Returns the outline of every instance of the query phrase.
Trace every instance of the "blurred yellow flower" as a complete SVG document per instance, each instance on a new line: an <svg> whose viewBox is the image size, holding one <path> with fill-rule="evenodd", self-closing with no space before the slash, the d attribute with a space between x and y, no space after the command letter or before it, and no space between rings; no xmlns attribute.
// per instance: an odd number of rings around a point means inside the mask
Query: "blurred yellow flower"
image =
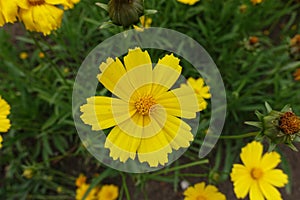
<svg viewBox="0 0 300 200"><path fill-rule="evenodd" d="M300 68L299 68L294 72L293 77L294 75L294 80L299 81L300 81Z"/></svg>
<svg viewBox="0 0 300 200"><path fill-rule="evenodd" d="M66 2L66 0L18 0L18 5L20 8L19 13L19 17L21 21L23 21L24 24L27 30L32 31L40 32L44 34L44 35L48 35L52 32L51 31L55 30L61 26L61 23L63 15L63 10L58 8L57 5L62 4Z"/></svg>
<svg viewBox="0 0 300 200"><path fill-rule="evenodd" d="M17 19L18 13L17 0L0 0L0 27L1 27L6 23L12 23L16 21Z"/></svg>
<svg viewBox="0 0 300 200"><path fill-rule="evenodd" d="M197 184L196 184L193 186L187 188L184 192L184 196L185 196L184 200L226 200L226 198L224 194L220 193L216 187L212 185L207 185L206 187L204 182L202 182Z"/></svg>
<svg viewBox="0 0 300 200"><path fill-rule="evenodd" d="M113 200L117 199L118 195L119 195L118 192L118 187L114 185L104 185L104 187L103 185L97 195L97 200Z"/></svg>
<svg viewBox="0 0 300 200"><path fill-rule="evenodd" d="M275 187L284 187L284 185L288 183L288 179L287 175L282 172L282 170L274 169L280 162L280 155L276 152L270 152L262 155L263 151L263 145L258 142L254 141L246 145L242 150L240 157L244 165L238 164L234 164L232 171L230 175L234 185L234 191L238 199L239 198L245 198L248 193L249 193L250 200L264 200L265 198L269 200L282 200L281 194L279 192Z"/></svg>
<svg viewBox="0 0 300 200"><path fill-rule="evenodd" d="M76 200L82 200L86 192L90 186L89 184L84 184L86 183L83 184L79 187L76 189ZM94 188L92 189L91 189L89 193L85 199L86 200L95 200L98 188Z"/></svg>
<svg viewBox="0 0 300 200"><path fill-rule="evenodd" d="M64 7L65 11L66 9L70 9L74 8L74 4L76 4L80 2L80 0L65 0L65 3L62 3Z"/></svg>
<svg viewBox="0 0 300 200"><path fill-rule="evenodd" d="M29 168L28 168L24 170L22 176L23 176L28 179L31 179L33 175L33 170Z"/></svg>
<svg viewBox="0 0 300 200"><path fill-rule="evenodd" d="M0 134L0 150L2 148L2 144L3 140L2 136Z"/></svg>
<svg viewBox="0 0 300 200"><path fill-rule="evenodd" d="M38 57L42 59L46 56L45 55L43 52L39 52L38 56L40 56Z"/></svg>
<svg viewBox="0 0 300 200"><path fill-rule="evenodd" d="M185 85L179 88L168 90L174 85L181 73L182 68L179 64L180 60L173 55L167 55L158 61L153 69L151 59L147 51L143 51L139 48L136 49L130 50L124 58L124 66L118 58L115 60L108 58L106 62L100 65L101 74L98 75L98 80L111 92L117 97L115 98L100 96L91 97L87 99L87 103L80 108L82 113L81 118L85 124L92 125L92 130L101 130L113 127L106 139L104 147L110 149L110 156L115 160L120 159L121 162L126 162L130 157L133 161L137 155L139 162L146 162L152 167L156 167L160 164L163 165L168 162L168 155L174 149L185 148L189 147L190 143L193 139L190 126L180 118L192 119L196 117L196 113L198 109L197 102L197 98L192 88Z"/></svg>
<svg viewBox="0 0 300 200"><path fill-rule="evenodd" d="M79 187L84 184L86 183L86 179L87 179L85 175L81 174L80 174L78 178L76 179L75 184L78 188Z"/></svg>
<svg viewBox="0 0 300 200"><path fill-rule="evenodd" d="M211 94L209 92L209 88L208 86L204 86L205 83L203 79L202 78L198 78L197 80L191 77L189 79L188 77L187 83L189 86L193 88L196 94L198 102L198 111L201 111L206 109L208 104L205 99L207 99L211 98Z"/></svg>
<svg viewBox="0 0 300 200"><path fill-rule="evenodd" d="M0 95L0 132L7 132L9 129L11 125L10 121L7 117L10 113L10 106Z"/></svg>
<svg viewBox="0 0 300 200"><path fill-rule="evenodd" d="M24 60L28 58L28 53L24 52L21 52L20 55L19 54L20 59Z"/></svg>
<svg viewBox="0 0 300 200"><path fill-rule="evenodd" d="M176 0L179 2L184 4L193 5L201 0Z"/></svg>
<svg viewBox="0 0 300 200"><path fill-rule="evenodd" d="M251 1L253 5L259 4L263 1L261 0L251 0Z"/></svg>

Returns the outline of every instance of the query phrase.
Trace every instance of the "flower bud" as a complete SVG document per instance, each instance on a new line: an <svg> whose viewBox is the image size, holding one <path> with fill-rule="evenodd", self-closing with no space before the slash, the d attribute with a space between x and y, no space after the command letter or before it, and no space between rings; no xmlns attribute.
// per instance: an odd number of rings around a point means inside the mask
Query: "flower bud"
<svg viewBox="0 0 300 200"><path fill-rule="evenodd" d="M138 22L139 21L139 17L143 15L144 11L144 9L143 0L110 0L108 4L108 9L109 15L113 23L117 24L115 25L120 25L124 27L127 27Z"/></svg>
<svg viewBox="0 0 300 200"><path fill-rule="evenodd" d="M268 138L270 142L270 146L269 150L273 150L277 144L287 144L291 148L296 151L297 151L296 147L291 142L300 142L300 118L292 112L292 110L289 106L285 106L281 111L272 110L270 106L267 103L266 105L268 112L266 115L261 114L260 112L256 111L256 114L260 122L246 122L246 124L255 126L260 128L259 134L257 135L257 139Z"/></svg>

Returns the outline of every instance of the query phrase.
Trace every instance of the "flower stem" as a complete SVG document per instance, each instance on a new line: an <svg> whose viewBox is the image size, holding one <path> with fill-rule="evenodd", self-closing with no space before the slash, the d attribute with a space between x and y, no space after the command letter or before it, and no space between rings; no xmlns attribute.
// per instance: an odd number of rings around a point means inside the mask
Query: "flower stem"
<svg viewBox="0 0 300 200"><path fill-rule="evenodd" d="M256 136L259 132L251 132L249 133L242 134L240 135L226 136L221 136L218 138L223 139L240 139L250 137Z"/></svg>

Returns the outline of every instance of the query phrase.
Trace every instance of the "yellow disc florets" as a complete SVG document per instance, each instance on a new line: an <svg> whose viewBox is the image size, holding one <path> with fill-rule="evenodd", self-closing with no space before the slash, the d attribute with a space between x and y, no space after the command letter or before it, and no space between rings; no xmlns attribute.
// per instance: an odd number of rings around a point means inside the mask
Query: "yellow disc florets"
<svg viewBox="0 0 300 200"><path fill-rule="evenodd" d="M289 135L294 134L300 131L300 120L298 116L297 116L292 112L285 112L280 118L279 124L280 128L284 133Z"/></svg>
<svg viewBox="0 0 300 200"><path fill-rule="evenodd" d="M28 0L28 3L33 6L41 5L45 3L45 0Z"/></svg>
<svg viewBox="0 0 300 200"><path fill-rule="evenodd" d="M149 95L145 95L147 96L140 97L135 103L135 106L137 110L137 112L143 115L145 115L149 114L150 109L155 103L156 105L156 103L153 97Z"/></svg>

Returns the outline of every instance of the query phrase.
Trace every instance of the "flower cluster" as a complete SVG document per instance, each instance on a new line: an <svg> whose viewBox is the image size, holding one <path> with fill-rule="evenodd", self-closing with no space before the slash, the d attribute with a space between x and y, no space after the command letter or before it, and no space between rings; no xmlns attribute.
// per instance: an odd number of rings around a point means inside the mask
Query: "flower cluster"
<svg viewBox="0 0 300 200"><path fill-rule="evenodd" d="M76 179L75 183L77 187L76 192L76 200L82 200L84 196L86 196L85 200L116 200L118 197L118 187L114 185L104 185L100 187L99 186L92 188L87 194L88 189L90 188L90 184L87 184L86 181L86 176L82 174L81 173L77 179Z"/></svg>
<svg viewBox="0 0 300 200"><path fill-rule="evenodd" d="M73 6L81 0L12 0L8 1L0 0L0 27L7 23L13 23L18 20L24 23L27 30L31 31L40 32L46 35L50 35L51 31L55 30L60 27L64 11L61 7L62 5L65 10L75 7Z"/></svg>

